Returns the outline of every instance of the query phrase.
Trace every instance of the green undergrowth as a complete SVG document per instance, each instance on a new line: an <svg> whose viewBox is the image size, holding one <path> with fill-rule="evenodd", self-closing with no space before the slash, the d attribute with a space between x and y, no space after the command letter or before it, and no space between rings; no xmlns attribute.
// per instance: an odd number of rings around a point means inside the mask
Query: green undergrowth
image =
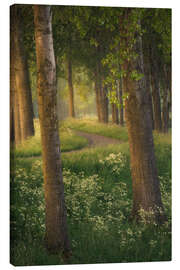
<svg viewBox="0 0 180 270"><path fill-rule="evenodd" d="M64 121L61 125L68 128L80 131L89 132L87 133L92 133L105 136L108 137L118 139L122 141L126 142L128 141L128 137L127 132L125 127L121 127L117 125L113 124L108 124L98 123L97 121L90 119L76 119L68 118L68 119Z"/></svg>
<svg viewBox="0 0 180 270"><path fill-rule="evenodd" d="M161 135L155 136L155 150L162 198L165 210L168 220L164 225L159 227L156 223L149 224L144 221L142 212L142 222L138 224L133 223L128 220L132 209L132 190L129 160L129 150L128 143L124 143L117 145L110 145L106 147L87 149L80 152L69 153L62 153L63 176L65 191L65 196L68 218L68 227L72 248L72 256L68 263L72 264L93 263L161 261L167 261L171 260L171 146L166 136L161 140ZM42 162L40 157L35 159L16 159L14 172L11 176L11 262L15 265L43 265L64 264L60 256L47 254L44 244L45 222L45 217L42 169Z"/></svg>
<svg viewBox="0 0 180 270"><path fill-rule="evenodd" d="M15 150L13 148L11 151L15 156L16 157L33 157L40 156L41 154L42 149L41 145L40 130L39 123L36 119L35 124L35 136L31 137L21 144L16 147ZM61 146L61 152L65 152L73 150L77 150L82 148L88 145L88 140L85 138L81 136L76 135L73 131L68 128L62 127L59 132L60 136Z"/></svg>

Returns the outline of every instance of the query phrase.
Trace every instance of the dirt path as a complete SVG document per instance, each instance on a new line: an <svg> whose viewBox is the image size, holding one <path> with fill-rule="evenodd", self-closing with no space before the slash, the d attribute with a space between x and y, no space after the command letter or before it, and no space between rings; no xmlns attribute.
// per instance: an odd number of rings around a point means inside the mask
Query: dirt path
<svg viewBox="0 0 180 270"><path fill-rule="evenodd" d="M88 144L87 146L80 149L68 151L66 152L62 152L62 154L68 154L72 153L79 152L89 149L91 149L97 147L106 146L112 144L119 144L123 142L119 140L107 137L100 135L99 135L92 133L88 133L80 131L75 131L75 133L79 136L81 136L87 139L88 140ZM26 159L31 159L40 158L41 156L42 155L38 156L26 157ZM23 158L24 160L24 157Z"/></svg>
<svg viewBox="0 0 180 270"><path fill-rule="evenodd" d="M106 146L112 144L120 144L121 142L120 140L103 136L102 135L98 135L93 133L88 133L80 131L75 131L78 136L81 136L87 139L89 143L88 142L88 146L84 147L85 148L70 151L66 152L63 152L67 154L70 153L82 151L86 149L92 148L100 146Z"/></svg>

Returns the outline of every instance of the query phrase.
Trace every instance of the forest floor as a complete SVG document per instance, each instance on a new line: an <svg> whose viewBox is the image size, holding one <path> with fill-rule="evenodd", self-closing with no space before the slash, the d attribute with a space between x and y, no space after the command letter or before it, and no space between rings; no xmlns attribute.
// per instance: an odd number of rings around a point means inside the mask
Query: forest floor
<svg viewBox="0 0 180 270"><path fill-rule="evenodd" d="M62 157L63 180L67 212L68 230L72 248L72 256L68 264L106 263L164 261L171 261L171 133L165 134L154 133L155 152L157 163L158 176L160 183L161 192L165 213L168 218L167 222L161 226L146 222L146 213L142 212L142 219L140 223L128 222L132 209L132 183L130 167L130 159L128 137L126 128L109 124L104 124L84 119L82 120L69 120L60 127L60 134ZM40 136L39 125L37 121L36 126L36 135L17 148L15 154L10 157L15 163L11 162L11 180L10 184L11 198L10 204L11 208L11 247L11 253L10 258L13 265L19 266L42 265L60 265L64 263L60 256L48 254L44 245L45 225L45 200L44 195Z"/></svg>

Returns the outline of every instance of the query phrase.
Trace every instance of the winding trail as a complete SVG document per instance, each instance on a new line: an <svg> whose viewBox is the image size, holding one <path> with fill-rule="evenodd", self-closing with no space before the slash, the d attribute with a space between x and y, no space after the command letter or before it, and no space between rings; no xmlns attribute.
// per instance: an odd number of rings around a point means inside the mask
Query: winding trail
<svg viewBox="0 0 180 270"><path fill-rule="evenodd" d="M79 136L86 138L88 141L88 145L85 147L80 149L68 151L69 152L62 152L67 154L69 153L78 152L92 148L102 146L106 146L112 144L119 144L123 142L117 139L112 138L103 136L102 135L98 135L93 133L89 133L81 131L75 131L75 133Z"/></svg>
<svg viewBox="0 0 180 270"><path fill-rule="evenodd" d="M68 155L72 153L76 153L84 151L97 147L105 146L109 145L118 144L122 143L122 141L117 139L112 138L103 136L102 135L98 135L93 133L89 133L81 131L75 131L76 135L86 138L88 141L88 145L80 149L72 150L64 152L61 152L61 154L63 154ZM40 157L42 156L40 155L36 156L24 157L20 157L20 159L24 159L24 158L32 160L31 159L41 158Z"/></svg>

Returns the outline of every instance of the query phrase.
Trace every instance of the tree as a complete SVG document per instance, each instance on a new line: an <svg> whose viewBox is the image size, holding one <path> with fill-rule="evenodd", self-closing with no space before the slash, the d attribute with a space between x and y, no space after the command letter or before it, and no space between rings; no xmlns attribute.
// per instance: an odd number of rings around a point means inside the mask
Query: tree
<svg viewBox="0 0 180 270"><path fill-rule="evenodd" d="M126 95L125 106L126 120L128 131L130 149L131 169L133 192L133 203L132 216L137 219L140 217L140 210L142 209L149 213L154 210L154 220L161 223L164 219L163 208L156 165L153 140L151 118L146 87L146 82L144 74L144 68L142 48L142 38L140 34L141 29L140 20L140 10L128 8L124 10L123 14L120 19L121 39L121 45L123 61L123 67L125 74L123 79L124 83L124 88Z"/></svg>
<svg viewBox="0 0 180 270"><path fill-rule="evenodd" d="M69 54L67 57L67 70L68 80L69 96L69 116L74 118L75 116L74 101L74 92L72 78L72 62L71 57Z"/></svg>
<svg viewBox="0 0 180 270"><path fill-rule="evenodd" d="M13 58L14 64L11 65L14 70L11 74L14 72L15 82L14 80L15 85L14 86L17 91L16 102L18 105L13 108L15 109L19 106L20 131L21 129L21 141L25 140L30 136L34 136L33 113L32 100L30 84L28 67L26 54L24 46L22 25L20 21L21 19L21 11L18 5L12 5L11 8L11 18L13 27L11 28L12 34L13 43L14 47L12 49L14 50L13 54ZM17 122L16 124L13 126L16 126ZM17 113L19 112L14 112Z"/></svg>
<svg viewBox="0 0 180 270"><path fill-rule="evenodd" d="M39 114L41 135L42 147L43 168L45 200L46 206L46 239L47 249L52 253L62 252L67 257L70 253L70 245L67 228L67 217L64 196L64 191L61 160L60 153L60 145L57 113L56 96L57 89L56 84L56 69L53 45L51 17L51 10L50 6L36 5L34 9L35 39L36 45L37 71L38 75L37 79Z"/></svg>

